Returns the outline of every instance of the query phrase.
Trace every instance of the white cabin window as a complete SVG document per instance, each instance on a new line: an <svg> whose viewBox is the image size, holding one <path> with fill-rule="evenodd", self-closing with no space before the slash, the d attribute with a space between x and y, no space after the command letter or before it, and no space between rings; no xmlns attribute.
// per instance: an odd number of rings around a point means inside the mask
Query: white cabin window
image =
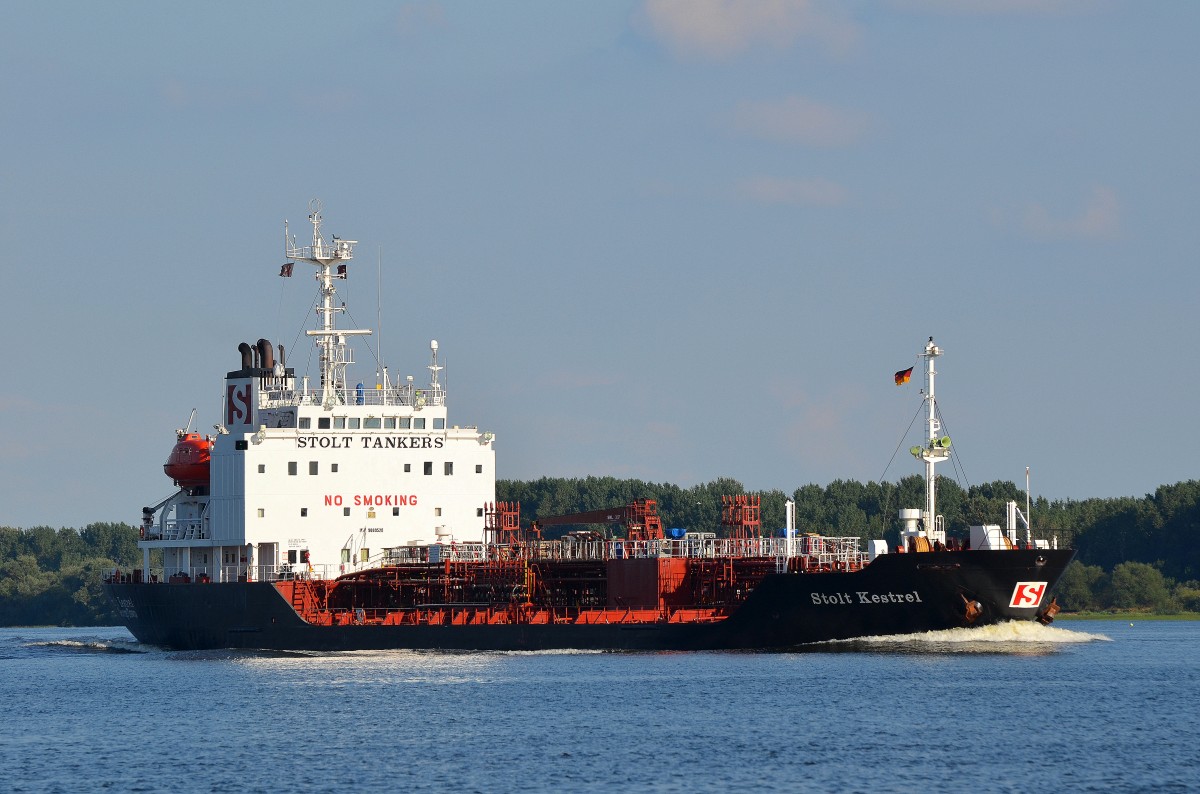
<svg viewBox="0 0 1200 794"><path fill-rule="evenodd" d="M360 548L360 561L364 563L368 562L370 557L370 553L368 548Z"/></svg>
<svg viewBox="0 0 1200 794"><path fill-rule="evenodd" d="M483 472L483 468L482 464L477 464L475 467L475 471L477 474L481 474Z"/></svg>
<svg viewBox="0 0 1200 794"><path fill-rule="evenodd" d="M432 475L433 463L427 460L424 464L424 475Z"/></svg>
<svg viewBox="0 0 1200 794"><path fill-rule="evenodd" d="M258 473L263 474L261 473L265 473L265 464L259 464L258 467Z"/></svg>
<svg viewBox="0 0 1200 794"><path fill-rule="evenodd" d="M435 517L439 517L442 516L442 508L440 507L436 507L435 510Z"/></svg>
<svg viewBox="0 0 1200 794"><path fill-rule="evenodd" d="M426 423L424 417L414 417L413 420L413 429L425 429Z"/></svg>
<svg viewBox="0 0 1200 794"><path fill-rule="evenodd" d="M407 463L405 464L404 465L404 472L406 473L410 473L411 471L411 464Z"/></svg>
<svg viewBox="0 0 1200 794"><path fill-rule="evenodd" d="M308 513L308 511L307 507L304 507L300 508L300 516L303 517L307 517Z"/></svg>
<svg viewBox="0 0 1200 794"><path fill-rule="evenodd" d="M288 474L293 476L298 474L298 463L293 461L288 463Z"/></svg>
<svg viewBox="0 0 1200 794"><path fill-rule="evenodd" d="M477 517L482 517L483 515L483 508L477 508Z"/></svg>
<svg viewBox="0 0 1200 794"><path fill-rule="evenodd" d="M393 507L393 515L394 517L399 516L399 508L397 507Z"/></svg>
<svg viewBox="0 0 1200 794"><path fill-rule="evenodd" d="M349 517L351 512L349 507L345 507L344 510L344 516Z"/></svg>
<svg viewBox="0 0 1200 794"><path fill-rule="evenodd" d="M337 473L338 471L338 464L336 463L331 463L330 465L330 469L332 473Z"/></svg>
<svg viewBox="0 0 1200 794"><path fill-rule="evenodd" d="M257 515L260 519L265 517L265 509L261 508L260 507L257 511Z"/></svg>
<svg viewBox="0 0 1200 794"><path fill-rule="evenodd" d="M447 461L444 464L444 475L448 476L453 474L453 462Z"/></svg>
<svg viewBox="0 0 1200 794"><path fill-rule="evenodd" d="M341 563L350 563L350 558L351 550L348 548L342 548L341 551Z"/></svg>
<svg viewBox="0 0 1200 794"><path fill-rule="evenodd" d="M319 465L318 461L309 461L309 475L317 475L319 471Z"/></svg>

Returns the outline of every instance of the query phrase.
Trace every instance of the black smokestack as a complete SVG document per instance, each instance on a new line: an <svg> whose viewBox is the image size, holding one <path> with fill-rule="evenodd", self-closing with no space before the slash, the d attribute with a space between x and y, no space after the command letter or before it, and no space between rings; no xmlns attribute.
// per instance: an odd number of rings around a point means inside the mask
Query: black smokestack
<svg viewBox="0 0 1200 794"><path fill-rule="evenodd" d="M260 338L257 343L257 348L259 352L262 368L270 370L274 368L274 359L272 345L266 338Z"/></svg>

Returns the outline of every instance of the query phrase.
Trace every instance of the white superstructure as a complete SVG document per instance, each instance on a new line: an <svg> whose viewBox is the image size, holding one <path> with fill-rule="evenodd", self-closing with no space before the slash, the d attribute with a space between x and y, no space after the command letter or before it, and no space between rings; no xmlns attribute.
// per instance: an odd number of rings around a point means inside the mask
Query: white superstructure
<svg viewBox="0 0 1200 794"><path fill-rule="evenodd" d="M430 384L418 388L410 376L403 384L392 384L386 373L362 382L348 377L347 366L354 363L348 338L370 334L370 330L337 328L336 318L345 308L335 301L337 279L346 277L355 241L321 238L320 202L311 202L312 245L299 247L289 238L284 275L298 262L313 265L318 286L317 327L307 333L314 338L320 364L317 383L297 376L267 339L240 346L242 367L226 374L223 391L223 420L212 443L208 485L183 485L178 493L143 513L144 565L149 570L151 549L162 549L164 573L219 581L293 575L333 576L378 564L384 550L413 545L482 540L485 504L495 501L494 435L449 422L436 341L431 342Z"/></svg>

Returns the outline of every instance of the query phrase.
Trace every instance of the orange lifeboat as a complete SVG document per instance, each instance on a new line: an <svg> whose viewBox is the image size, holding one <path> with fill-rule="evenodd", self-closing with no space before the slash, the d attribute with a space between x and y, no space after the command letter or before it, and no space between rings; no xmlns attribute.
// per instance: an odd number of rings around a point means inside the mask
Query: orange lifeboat
<svg viewBox="0 0 1200 794"><path fill-rule="evenodd" d="M176 443L163 467L165 472L178 486L188 488L209 484L209 467L213 442L198 433L180 433Z"/></svg>

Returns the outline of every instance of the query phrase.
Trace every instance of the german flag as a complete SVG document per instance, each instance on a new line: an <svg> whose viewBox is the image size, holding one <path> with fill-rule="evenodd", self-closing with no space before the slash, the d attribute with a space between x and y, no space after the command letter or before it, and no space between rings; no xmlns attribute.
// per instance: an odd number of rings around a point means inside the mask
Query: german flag
<svg viewBox="0 0 1200 794"><path fill-rule="evenodd" d="M898 386L903 385L909 381L911 377L914 367L910 367L904 370L898 371L894 374L895 384Z"/></svg>

